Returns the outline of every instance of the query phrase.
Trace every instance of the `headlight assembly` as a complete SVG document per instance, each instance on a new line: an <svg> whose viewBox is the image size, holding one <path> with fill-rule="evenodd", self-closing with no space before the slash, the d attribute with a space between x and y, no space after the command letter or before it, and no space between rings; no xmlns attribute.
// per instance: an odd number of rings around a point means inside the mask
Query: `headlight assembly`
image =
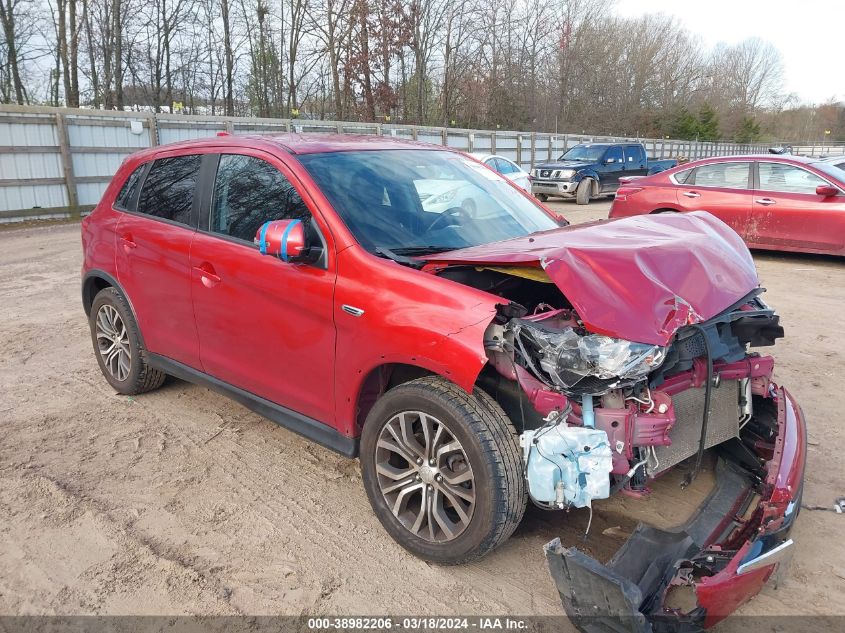
<svg viewBox="0 0 845 633"><path fill-rule="evenodd" d="M565 169L558 172L558 176L561 178L567 179L571 178L575 175L576 171L577 170L571 169Z"/></svg>
<svg viewBox="0 0 845 633"><path fill-rule="evenodd" d="M537 377L571 395L599 395L615 388L630 386L645 378L649 373L661 365L665 357L665 347L638 343L596 334L584 333L573 327L558 329L548 328L539 323L520 319L513 319L510 326L514 336L514 344L524 363Z"/></svg>
<svg viewBox="0 0 845 633"><path fill-rule="evenodd" d="M429 201L433 204L441 204L449 202L453 200L456 196L458 189L451 189L447 191L438 195Z"/></svg>

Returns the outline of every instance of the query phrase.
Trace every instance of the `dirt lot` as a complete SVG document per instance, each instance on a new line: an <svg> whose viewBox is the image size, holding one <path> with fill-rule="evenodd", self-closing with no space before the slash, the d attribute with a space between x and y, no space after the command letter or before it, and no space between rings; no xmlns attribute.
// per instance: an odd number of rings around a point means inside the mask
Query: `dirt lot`
<svg viewBox="0 0 845 633"><path fill-rule="evenodd" d="M554 615L563 613L543 560L542 545L557 535L568 545L581 541L586 512L552 513L530 510L519 530L502 548L478 563L462 567L437 567L412 558L389 539L370 510L361 485L357 462L341 458L205 389L173 380L158 391L134 399L114 394L98 372L79 296L80 245L78 225L58 225L0 231L0 568L0 614L486 614ZM768 301L780 311L788 336L775 347L778 380L789 387L802 403L810 425L809 461L804 503L828 506L845 493L844 431L840 405L830 394L842 394L845 359L842 324L845 305L845 262L825 258L757 253L756 258ZM742 609L743 614L845 614L845 516L805 509L793 534L798 546L789 576ZM690 509L689 496L667 479L647 502L616 499L597 503L591 534L584 548L607 559L639 518L667 525L679 522ZM569 203L555 205L574 222L606 216L607 203L595 203L586 209ZM706 476L696 483L702 494Z"/></svg>

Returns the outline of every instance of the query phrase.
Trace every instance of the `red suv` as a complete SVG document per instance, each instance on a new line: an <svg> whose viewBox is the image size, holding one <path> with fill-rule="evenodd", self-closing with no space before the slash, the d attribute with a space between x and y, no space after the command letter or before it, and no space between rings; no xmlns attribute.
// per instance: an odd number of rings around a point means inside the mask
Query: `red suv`
<svg viewBox="0 0 845 633"><path fill-rule="evenodd" d="M545 549L565 607L574 615L608 603L641 619L672 615L698 625L711 625L756 593L792 548L788 534L800 504L805 454L805 429L801 411L787 391L772 381L773 359L747 349L771 344L783 334L776 313L764 304L753 262L741 239L725 224L706 213L634 218L563 228L549 211L502 177L465 154L433 146L374 137L288 135L273 137L224 136L144 150L125 161L97 207L83 222L83 301L98 362L109 385L124 395L154 390L170 375L210 387L316 442L360 461L365 490L384 528L404 547L426 560L456 564L483 556L511 536L529 502L552 511L586 506L617 493L645 496L651 480L672 468L686 469L688 481L696 476L706 450L719 458L717 487L693 519L673 532L642 526L608 567L554 541ZM684 612L664 606L664 599L677 587L693 588L697 605Z"/></svg>

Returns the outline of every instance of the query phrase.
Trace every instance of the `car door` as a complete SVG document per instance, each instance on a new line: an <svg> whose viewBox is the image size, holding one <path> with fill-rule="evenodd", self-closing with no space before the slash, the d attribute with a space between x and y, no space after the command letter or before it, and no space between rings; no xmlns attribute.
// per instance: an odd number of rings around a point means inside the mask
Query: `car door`
<svg viewBox="0 0 845 633"><path fill-rule="evenodd" d="M122 214L117 226L116 268L118 280L134 310L146 349L193 367L199 367L199 347L191 300L190 248L195 232L199 201L196 191L203 157L198 154L160 157L148 165L138 197Z"/></svg>
<svg viewBox="0 0 845 633"><path fill-rule="evenodd" d="M841 195L824 197L816 194L816 187L833 184L812 171L796 165L771 161L759 161L757 165L757 173L751 224L753 228L747 239L750 243L768 246L839 252L845 247L845 196Z"/></svg>
<svg viewBox="0 0 845 633"><path fill-rule="evenodd" d="M720 161L697 166L689 175L684 182L677 187L677 201L679 208L683 211L706 210L730 226L745 239L751 212L752 196L751 163L747 161Z"/></svg>
<svg viewBox="0 0 845 633"><path fill-rule="evenodd" d="M334 386L335 332L332 303L335 278L334 264L323 237L328 232L318 227L301 195L292 183L293 175L279 159L263 152L244 149L242 153L221 153L213 182L208 183L208 197L191 251L191 268L194 309L200 343L200 356L204 373L313 419L332 425L334 420ZM275 257L261 254L253 239L265 221L295 218L305 222L310 239L319 241L323 248L323 261L316 264L286 263Z"/></svg>
<svg viewBox="0 0 845 633"><path fill-rule="evenodd" d="M599 175L601 188L601 192L611 192L616 190L619 185L619 179L624 173L625 169L623 151L621 146L612 146L607 151L603 159L603 164Z"/></svg>
<svg viewBox="0 0 845 633"><path fill-rule="evenodd" d="M648 166L644 148L637 145L632 145L624 147L624 176L644 176L648 174Z"/></svg>

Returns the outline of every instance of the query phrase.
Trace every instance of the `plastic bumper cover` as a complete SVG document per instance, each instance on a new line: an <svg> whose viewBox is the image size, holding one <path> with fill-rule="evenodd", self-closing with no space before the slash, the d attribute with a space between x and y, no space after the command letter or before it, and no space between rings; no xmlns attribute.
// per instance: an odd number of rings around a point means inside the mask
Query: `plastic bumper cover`
<svg viewBox="0 0 845 633"><path fill-rule="evenodd" d="M574 193L577 188L578 183L571 181L540 181L536 180L532 182L532 193L536 194L543 193L553 195L558 195L570 193Z"/></svg>
<svg viewBox="0 0 845 633"><path fill-rule="evenodd" d="M544 546L547 560L566 612L580 630L592 633L630 631L640 633L671 631L696 631L714 625L758 593L779 566L789 558L793 548L789 533L799 511L806 454L806 427L800 408L785 389L777 389L775 396L778 408L778 436L764 482L756 482L742 469L721 459L718 464L716 487L688 523L671 532L641 524L606 566L574 548L564 548L557 539ZM682 607L668 596L676 592L687 595Z"/></svg>

